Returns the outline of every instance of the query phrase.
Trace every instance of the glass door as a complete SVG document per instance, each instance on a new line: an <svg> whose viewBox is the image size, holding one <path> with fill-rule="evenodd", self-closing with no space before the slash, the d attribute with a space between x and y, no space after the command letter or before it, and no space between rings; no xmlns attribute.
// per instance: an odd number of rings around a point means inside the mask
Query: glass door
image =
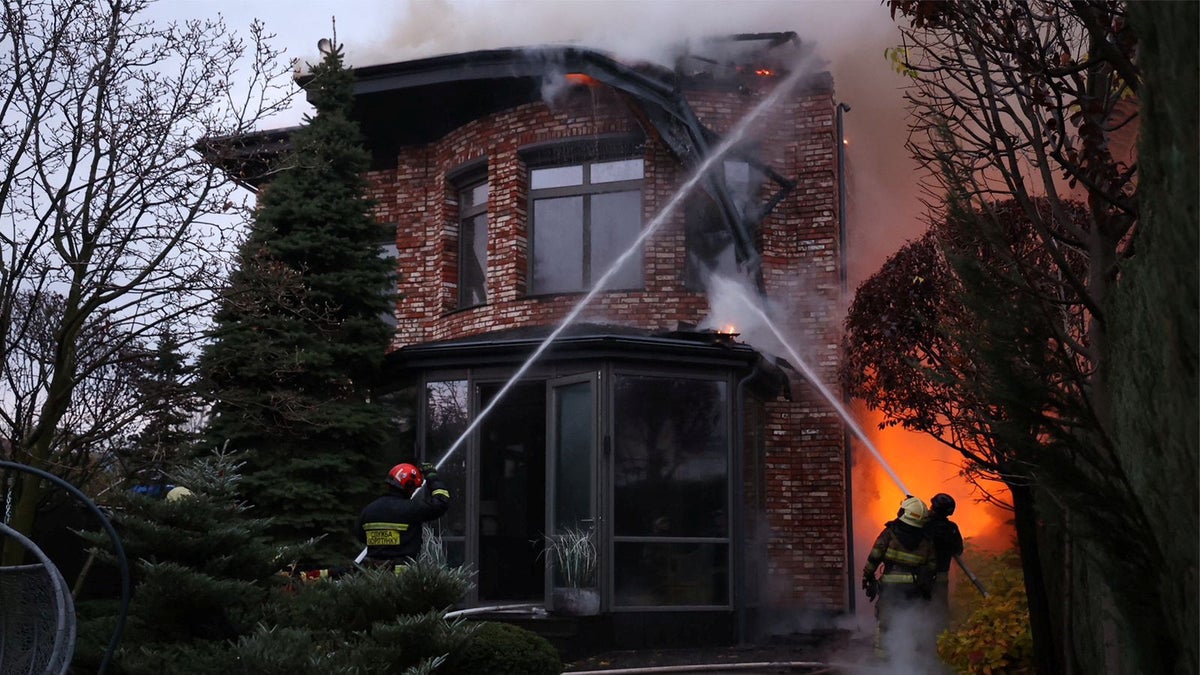
<svg viewBox="0 0 1200 675"><path fill-rule="evenodd" d="M543 382L517 384L510 389L480 426L477 451L478 499L476 528L478 543L478 598L480 603L505 602L540 602L544 594L543 531L546 514L546 397ZM478 385L479 409L483 409L500 392L501 383L482 383Z"/></svg>
<svg viewBox="0 0 1200 675"><path fill-rule="evenodd" d="M548 438L547 478L550 504L546 520L546 534L560 541L573 534L590 534L592 545L591 578L582 580L587 587L595 588L599 577L595 555L600 549L596 536L601 530L596 518L596 452L598 432L597 407L598 373L578 375L554 379L547 382L548 409L546 426ZM562 564L556 564L557 555L547 555L547 598L552 598L552 588L568 584ZM575 567L575 577L582 568Z"/></svg>

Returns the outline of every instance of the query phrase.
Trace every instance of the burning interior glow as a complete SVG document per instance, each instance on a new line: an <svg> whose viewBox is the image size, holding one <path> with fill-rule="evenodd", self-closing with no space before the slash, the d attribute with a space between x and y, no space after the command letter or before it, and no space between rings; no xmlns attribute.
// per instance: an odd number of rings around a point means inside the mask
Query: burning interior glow
<svg viewBox="0 0 1200 675"><path fill-rule="evenodd" d="M566 81L571 84L576 85L593 86L598 84L597 80L586 74L582 73L567 73L565 76Z"/></svg>
<svg viewBox="0 0 1200 675"><path fill-rule="evenodd" d="M881 454L899 475L908 488L927 503L933 495L942 492L951 495L958 505L951 519L957 524L968 543L978 549L1001 550L1012 547L1013 534L1009 514L994 505L975 502L978 497L972 485L960 476L961 456L955 451L927 435L906 430L900 427L877 428L883 417L882 413L857 406L855 412L863 428ZM857 564L861 565L870 546L885 522L895 518L897 509L904 495L870 453L856 449L853 481L854 503L854 522ZM1002 484L988 482L988 490L1007 500L1007 491Z"/></svg>

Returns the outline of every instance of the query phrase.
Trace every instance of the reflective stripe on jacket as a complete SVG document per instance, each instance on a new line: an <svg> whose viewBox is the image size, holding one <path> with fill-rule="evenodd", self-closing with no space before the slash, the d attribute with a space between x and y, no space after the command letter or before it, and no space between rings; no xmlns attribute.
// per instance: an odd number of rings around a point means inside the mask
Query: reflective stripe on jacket
<svg viewBox="0 0 1200 675"><path fill-rule="evenodd" d="M873 576L881 563L883 567L883 574L880 578L881 583L899 583L916 584L920 576L931 580L936 570L936 554L933 543L916 528L894 521L888 523L876 540L868 556L867 563L863 571L864 576ZM898 532L898 528L910 527L912 531ZM907 547L904 542L906 538L910 542Z"/></svg>
<svg viewBox="0 0 1200 675"><path fill-rule="evenodd" d="M446 512L450 503L450 493L436 476L427 480L420 494L411 499L398 490L394 490L370 503L360 514L357 531L358 539L367 545L367 558L378 560L405 561L416 559L420 552L421 544L421 524L438 518Z"/></svg>

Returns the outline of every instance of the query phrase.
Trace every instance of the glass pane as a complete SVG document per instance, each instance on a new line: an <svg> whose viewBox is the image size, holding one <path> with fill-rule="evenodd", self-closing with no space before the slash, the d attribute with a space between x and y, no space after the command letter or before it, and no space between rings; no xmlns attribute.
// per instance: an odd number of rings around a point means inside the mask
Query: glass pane
<svg viewBox="0 0 1200 675"><path fill-rule="evenodd" d="M381 461L380 472L386 472L399 461L411 461L416 443L418 396L420 390L419 386L408 386L389 392L378 397L377 401L388 409L390 422L388 429L387 447L392 449Z"/></svg>
<svg viewBox="0 0 1200 675"><path fill-rule="evenodd" d="M725 161L724 166L726 185L733 202L739 213L744 215L756 198L759 187L761 174L754 170L749 163L741 161Z"/></svg>
<svg viewBox="0 0 1200 675"><path fill-rule="evenodd" d="M578 291L584 288L582 266L583 252L583 197L576 196L550 199L539 199L534 202L532 293L544 293Z"/></svg>
<svg viewBox="0 0 1200 675"><path fill-rule="evenodd" d="M396 260L398 256L398 248L394 240L380 243L379 256L384 259L389 260L392 264L389 273L390 286L389 293L394 300L396 295L399 276L396 270ZM393 307L381 313L381 317L386 324L394 327L397 323Z"/></svg>
<svg viewBox="0 0 1200 675"><path fill-rule="evenodd" d="M694 537L728 537L727 506L728 484L728 446L727 395L725 382L659 377L621 376L616 379L614 415L620 422L616 429L614 453L614 525L617 536Z"/></svg>
<svg viewBox="0 0 1200 675"><path fill-rule="evenodd" d="M614 547L614 597L618 606L677 605L728 605L728 548L726 544L708 543L677 543L617 542Z"/></svg>
<svg viewBox="0 0 1200 675"><path fill-rule="evenodd" d="M427 382L426 391L426 427L425 444L427 461L439 464L439 476L451 493L451 505L448 513L440 519L446 535L465 535L466 492L465 463L466 452L465 443L460 444L452 455L447 458L446 453L467 428L469 415L467 382L462 380Z"/></svg>
<svg viewBox="0 0 1200 675"><path fill-rule="evenodd" d="M546 526L546 394L543 381L514 385L499 402L479 427L479 550L477 584L479 600L486 601L540 600L544 594L543 534ZM502 384L479 384L480 407L485 407L494 399Z"/></svg>
<svg viewBox="0 0 1200 675"><path fill-rule="evenodd" d="M591 195L591 281L598 281L637 238L641 231L641 213L642 207L640 191L618 192ZM628 258L606 285L605 289L629 289L642 287L642 254L640 250Z"/></svg>
<svg viewBox="0 0 1200 675"><path fill-rule="evenodd" d="M489 185L486 181L480 184L470 188L470 204L472 207L481 206L486 208L489 192Z"/></svg>
<svg viewBox="0 0 1200 675"><path fill-rule="evenodd" d="M447 566L451 568L462 567L465 563L465 542L459 538L454 540L443 540L443 546L445 550Z"/></svg>
<svg viewBox="0 0 1200 675"><path fill-rule="evenodd" d="M555 486L556 491L555 508L555 532L571 527L591 527L592 515L591 509L593 429L592 424L593 415L591 385L588 381L555 387L555 427L556 431Z"/></svg>
<svg viewBox="0 0 1200 675"><path fill-rule="evenodd" d="M725 179L730 188L734 189L740 186L744 186L750 184L750 167L749 163L742 161L725 161L724 165Z"/></svg>
<svg viewBox="0 0 1200 675"><path fill-rule="evenodd" d="M530 189L538 189L582 185L583 181L583 169L582 165L567 166L532 169L530 176Z"/></svg>
<svg viewBox="0 0 1200 675"><path fill-rule="evenodd" d="M487 215L484 213L463 221L460 236L459 307L470 307L486 303L487 244Z"/></svg>
<svg viewBox="0 0 1200 675"><path fill-rule="evenodd" d="M590 182L594 184L627 180L643 179L643 160L639 158L606 162L599 162L591 164Z"/></svg>

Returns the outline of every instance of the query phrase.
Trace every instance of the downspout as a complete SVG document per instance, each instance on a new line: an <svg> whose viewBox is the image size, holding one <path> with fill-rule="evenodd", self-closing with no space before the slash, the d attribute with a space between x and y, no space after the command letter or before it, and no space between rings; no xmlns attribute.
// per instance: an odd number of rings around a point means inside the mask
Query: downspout
<svg viewBox="0 0 1200 675"><path fill-rule="evenodd" d="M850 111L850 105L840 101L836 108L837 117L836 126L838 149L837 155L838 167L838 201L839 279L843 299L848 291L847 263L846 200L844 113ZM853 615L856 611L857 589L855 585L854 567L855 563L853 516L852 461L852 437L849 428L843 423L845 503L847 567L847 596L849 613ZM843 401L849 410L850 397L843 390Z"/></svg>
<svg viewBox="0 0 1200 675"><path fill-rule="evenodd" d="M747 644L746 595L746 578L748 572L745 568L747 556L745 551L746 537L744 530L745 515L744 462L745 447L744 398L745 385L761 372L761 358L759 356L750 372L738 381L735 391L734 445L742 450L735 458L732 469L734 500L732 511L733 553L734 585L735 628L738 646Z"/></svg>

